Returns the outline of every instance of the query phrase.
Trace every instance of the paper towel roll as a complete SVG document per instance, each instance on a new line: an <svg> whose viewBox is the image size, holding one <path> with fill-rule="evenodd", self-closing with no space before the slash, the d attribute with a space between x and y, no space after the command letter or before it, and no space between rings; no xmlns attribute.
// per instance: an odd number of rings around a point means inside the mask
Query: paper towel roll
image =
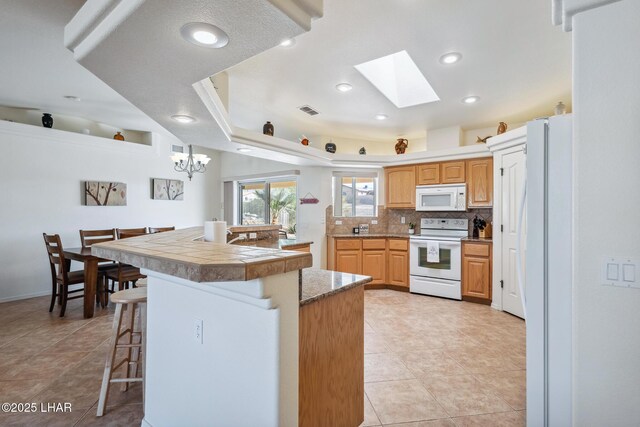
<svg viewBox="0 0 640 427"><path fill-rule="evenodd" d="M205 221L204 226L204 241L206 241L210 242L214 241L214 221Z"/></svg>
<svg viewBox="0 0 640 427"><path fill-rule="evenodd" d="M227 240L227 225L226 221L213 221L213 242L216 243L226 244Z"/></svg>

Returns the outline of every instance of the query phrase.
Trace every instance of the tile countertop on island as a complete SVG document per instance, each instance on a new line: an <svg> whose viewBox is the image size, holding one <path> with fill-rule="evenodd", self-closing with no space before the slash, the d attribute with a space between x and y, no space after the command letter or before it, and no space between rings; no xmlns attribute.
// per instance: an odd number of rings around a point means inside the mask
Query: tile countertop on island
<svg viewBox="0 0 640 427"><path fill-rule="evenodd" d="M300 305L302 306L352 288L363 285L371 281L371 277L367 276L352 274L313 268L307 268L302 270L301 285L301 292Z"/></svg>
<svg viewBox="0 0 640 427"><path fill-rule="evenodd" d="M212 243L199 240L203 234L203 227L193 227L179 230L146 235L96 244L92 246L92 254L102 258L118 261L138 267L186 279L195 282L244 281L303 269L312 266L312 257L310 253L277 249Z"/></svg>

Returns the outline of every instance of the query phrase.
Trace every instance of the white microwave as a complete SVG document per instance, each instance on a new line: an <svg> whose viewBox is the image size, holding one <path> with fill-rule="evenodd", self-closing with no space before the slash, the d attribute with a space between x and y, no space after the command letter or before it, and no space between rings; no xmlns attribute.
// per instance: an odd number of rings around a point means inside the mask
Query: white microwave
<svg viewBox="0 0 640 427"><path fill-rule="evenodd" d="M466 202L466 184L450 184L446 185L438 185L416 186L416 211L466 211L467 207Z"/></svg>

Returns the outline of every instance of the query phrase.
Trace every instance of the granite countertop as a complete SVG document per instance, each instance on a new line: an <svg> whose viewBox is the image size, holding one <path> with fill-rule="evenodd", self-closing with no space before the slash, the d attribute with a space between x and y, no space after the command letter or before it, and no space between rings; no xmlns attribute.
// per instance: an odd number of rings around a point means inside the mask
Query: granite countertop
<svg viewBox="0 0 640 427"><path fill-rule="evenodd" d="M461 239L464 241L475 242L490 243L492 242L492 238L468 237Z"/></svg>
<svg viewBox="0 0 640 427"><path fill-rule="evenodd" d="M302 270L301 285L301 293L300 306L311 303L318 300L352 288L366 284L373 279L368 276L358 275L313 268L306 268Z"/></svg>
<svg viewBox="0 0 640 427"><path fill-rule="evenodd" d="M264 239L262 240L253 240L237 241L233 243L235 245L249 247L271 248L285 250L296 247L310 245L314 243L313 241L293 239Z"/></svg>
<svg viewBox="0 0 640 427"><path fill-rule="evenodd" d="M365 233L359 234L347 233L342 234L327 234L328 237L333 238L407 238L407 239L411 236L407 233Z"/></svg>
<svg viewBox="0 0 640 427"><path fill-rule="evenodd" d="M243 281L302 269L312 266L312 257L310 253L297 251L289 251L271 247L257 247L211 243L200 240L204 232L203 227L194 227L185 229L146 235L96 244L92 246L92 255L124 263L196 282Z"/></svg>

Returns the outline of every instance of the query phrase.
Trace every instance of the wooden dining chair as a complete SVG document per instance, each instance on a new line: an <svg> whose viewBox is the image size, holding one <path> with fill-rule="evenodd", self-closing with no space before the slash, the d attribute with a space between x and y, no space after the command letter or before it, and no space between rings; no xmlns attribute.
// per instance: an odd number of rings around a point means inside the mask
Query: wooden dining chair
<svg viewBox="0 0 640 427"><path fill-rule="evenodd" d="M112 227L111 229L89 230L79 230L82 247L90 247L94 244L116 240L116 230ZM99 293L101 292L96 293L96 299L103 307L108 304L109 299L107 290L108 288L107 284L106 274L102 274L105 282L103 288L105 292ZM112 261L99 263L98 270L104 273L108 270L117 268L117 264Z"/></svg>
<svg viewBox="0 0 640 427"><path fill-rule="evenodd" d="M121 228L116 228L116 235L118 239L122 239L121 235L122 233L133 234L139 235L148 233L147 232L147 228L145 227L141 227L143 228L131 228L127 229Z"/></svg>
<svg viewBox="0 0 640 427"><path fill-rule="evenodd" d="M173 231L175 230L175 226L170 226L172 227L149 227L148 229L150 234L153 234L162 232Z"/></svg>
<svg viewBox="0 0 640 427"><path fill-rule="evenodd" d="M119 262L118 261L117 267L106 271L106 280L111 282L111 287L107 287L107 291L111 293L115 293L115 285L117 282L119 291L130 288L129 287L130 282L134 288L136 286L136 282L141 279L146 278L146 276L140 273L140 268ZM115 229L119 240L135 237L147 234L147 229L146 228L128 229Z"/></svg>
<svg viewBox="0 0 640 427"><path fill-rule="evenodd" d="M101 230L79 230L81 241L82 247L90 247L94 244L110 241L116 240L116 233L115 229L105 229Z"/></svg>
<svg viewBox="0 0 640 427"><path fill-rule="evenodd" d="M84 298L84 285L81 289L69 290L69 286L84 283L84 270L70 271L71 261L65 258L61 241L59 234L51 235L43 234L49 260L52 280L52 293L49 312L52 312L54 307L56 298L59 298L61 306L60 317L64 316L66 309L67 301L71 299ZM98 288L97 293L102 292L103 277L103 273L98 272ZM82 294L69 296L71 294L76 294L82 292Z"/></svg>

